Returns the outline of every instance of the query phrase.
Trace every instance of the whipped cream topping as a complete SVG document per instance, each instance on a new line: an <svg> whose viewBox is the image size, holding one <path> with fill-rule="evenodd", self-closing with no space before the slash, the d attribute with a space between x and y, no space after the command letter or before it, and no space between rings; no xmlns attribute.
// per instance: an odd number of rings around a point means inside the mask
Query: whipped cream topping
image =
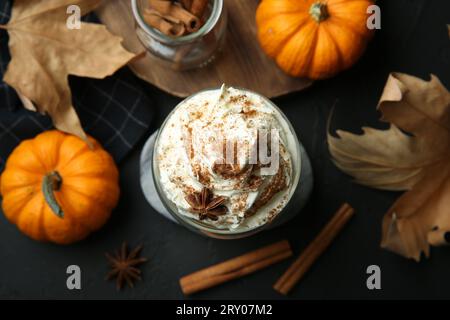
<svg viewBox="0 0 450 320"><path fill-rule="evenodd" d="M175 204L180 214L221 229L253 228L272 220L283 208L287 204L292 182L292 161L299 161L291 157L295 154L296 141L289 132L289 126L279 112L264 98L254 93L229 87L224 86L220 89L201 92L186 100L176 108L162 129L156 149L156 158L161 186L167 198ZM223 205L227 208L217 216L208 215L203 216L192 208L192 202L186 201L190 195L200 195L203 188L208 188L211 197L224 197Z"/></svg>

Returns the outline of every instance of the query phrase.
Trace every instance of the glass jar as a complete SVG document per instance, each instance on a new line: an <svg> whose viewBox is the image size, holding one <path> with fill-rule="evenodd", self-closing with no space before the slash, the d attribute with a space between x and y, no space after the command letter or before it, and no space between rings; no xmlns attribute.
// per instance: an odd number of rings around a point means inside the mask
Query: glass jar
<svg viewBox="0 0 450 320"><path fill-rule="evenodd" d="M247 237L259 232L284 223L299 213L302 208L306 203L312 191L313 181L312 170L309 159L303 147L300 143L294 130L290 122L280 109L268 99L248 90L244 91L260 96L270 106L276 111L283 126L293 142L291 158L299 161L292 161L292 183L287 194L288 200L284 208L271 221L253 228L247 228L230 230L217 228L211 225L195 219L190 218L179 212L177 207L166 195L161 182L157 155L158 145L161 138L161 134L166 126L170 118L176 111L179 107L197 95L212 90L221 90L219 89L208 89L195 94L187 98L179 104L167 117L158 131L156 137L152 152L152 176L156 192L165 208L174 219L179 224L193 231L209 237L221 239L235 239Z"/></svg>
<svg viewBox="0 0 450 320"><path fill-rule="evenodd" d="M148 6L148 0L132 0L132 9L135 21L135 27L138 38L147 50L155 57L162 62L167 63L173 70L186 70L205 66L215 58L225 42L227 19L226 9L224 5L224 0L210 0L205 14L208 18L200 29L193 33L184 36L176 37L171 37L150 26L144 21L142 13Z"/></svg>

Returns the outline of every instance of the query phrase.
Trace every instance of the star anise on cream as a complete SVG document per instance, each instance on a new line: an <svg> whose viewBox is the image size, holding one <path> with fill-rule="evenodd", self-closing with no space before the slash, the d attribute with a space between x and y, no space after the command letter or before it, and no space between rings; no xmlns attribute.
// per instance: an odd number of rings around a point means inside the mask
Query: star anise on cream
<svg viewBox="0 0 450 320"><path fill-rule="evenodd" d="M185 198L188 203L191 207L190 211L199 215L199 219L203 220L207 218L211 220L218 220L218 217L227 214L227 208L223 205L227 198L220 196L214 197L210 190L205 187L199 192L193 192L187 195Z"/></svg>
<svg viewBox="0 0 450 320"><path fill-rule="evenodd" d="M116 278L116 284L117 290L121 290L126 282L131 289L134 285L134 281L141 280L141 270L138 269L137 266L147 261L147 259L142 257L138 257L141 250L142 250L143 246L142 244L135 248L129 253L126 242L123 242L120 251L116 250L114 256L113 256L108 253L105 254L111 266L111 271L107 274L106 279L109 280Z"/></svg>

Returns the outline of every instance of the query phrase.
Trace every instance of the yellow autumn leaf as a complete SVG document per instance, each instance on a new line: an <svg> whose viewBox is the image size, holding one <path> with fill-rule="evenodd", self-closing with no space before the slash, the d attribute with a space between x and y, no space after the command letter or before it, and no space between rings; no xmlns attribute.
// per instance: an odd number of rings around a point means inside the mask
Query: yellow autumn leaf
<svg viewBox="0 0 450 320"><path fill-rule="evenodd" d="M48 114L52 119L55 127L61 130L78 136L87 139L72 104L71 93L68 82L68 75L96 78L103 78L112 74L131 60L135 55L125 50L121 45L122 38L113 35L103 25L81 22L80 29L70 29L67 25L68 14L66 9L71 5L79 6L82 15L91 11L99 4L101 0L14 0L10 22L0 27L7 30L9 35L9 47L11 59L3 80L15 89L29 108L34 104L37 111Z"/></svg>
<svg viewBox="0 0 450 320"><path fill-rule="evenodd" d="M406 257L420 260L422 252L429 256L429 244L439 245L444 243L444 234L450 230L450 93L434 75L429 82L404 74L394 73L389 77L378 107L382 114L382 120L391 123L389 130L379 130L371 128L363 128L363 135L358 135L338 130L336 138L328 134L329 149L335 163L341 170L354 177L357 183L384 190L409 190L401 196L384 217L382 246Z"/></svg>

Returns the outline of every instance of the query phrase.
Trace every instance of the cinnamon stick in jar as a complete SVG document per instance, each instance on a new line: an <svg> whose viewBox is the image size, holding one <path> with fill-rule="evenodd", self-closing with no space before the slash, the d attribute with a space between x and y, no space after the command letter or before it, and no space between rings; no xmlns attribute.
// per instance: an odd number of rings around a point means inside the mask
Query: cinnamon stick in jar
<svg viewBox="0 0 450 320"><path fill-rule="evenodd" d="M208 1L210 0L192 0L192 3L190 8L190 12L194 15L200 19L202 19L208 4Z"/></svg>
<svg viewBox="0 0 450 320"><path fill-rule="evenodd" d="M185 27L182 23L178 23L174 20L170 21L165 19L159 14L155 12L150 10L146 10L143 15L145 22L150 26L156 29L169 36L174 37L182 36L185 32Z"/></svg>
<svg viewBox="0 0 450 320"><path fill-rule="evenodd" d="M145 9L144 14L152 15L156 15L169 22L176 24L183 24L181 20L171 16L164 16L157 11L153 9L147 9L149 8Z"/></svg>
<svg viewBox="0 0 450 320"><path fill-rule="evenodd" d="M185 10L190 11L191 6L192 4L192 0L180 0L180 1L182 5Z"/></svg>
<svg viewBox="0 0 450 320"><path fill-rule="evenodd" d="M185 9L180 5L176 3L172 3L171 1L159 0L148 0L148 2L150 9L153 9L160 13L164 17L170 17L178 19L183 23L186 27L187 32L191 33L196 31L200 28L201 24L200 19Z"/></svg>
<svg viewBox="0 0 450 320"><path fill-rule="evenodd" d="M181 278L179 282L183 293L187 295L206 289L260 270L285 259L293 255L288 241L284 240L262 248L201 270Z"/></svg>

